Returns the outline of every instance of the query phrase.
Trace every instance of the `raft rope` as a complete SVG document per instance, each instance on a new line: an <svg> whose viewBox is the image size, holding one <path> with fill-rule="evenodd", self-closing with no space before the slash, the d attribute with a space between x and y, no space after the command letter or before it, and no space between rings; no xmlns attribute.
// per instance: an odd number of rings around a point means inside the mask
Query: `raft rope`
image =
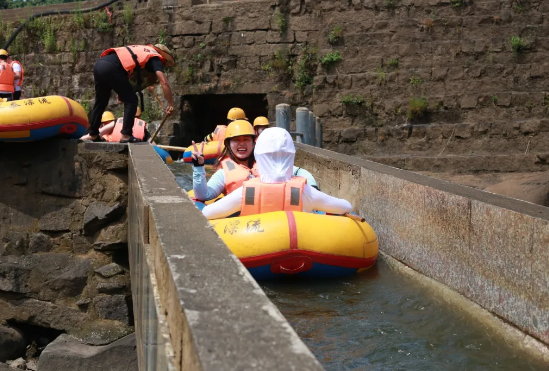
<svg viewBox="0 0 549 371"><path fill-rule="evenodd" d="M120 0L110 0L107 2L103 3L91 8L81 9L49 11L34 14L29 17L23 22L19 26L16 30L11 36L5 44L3 48L7 50L11 44L27 23L33 20L44 16L55 15L67 15L79 13L86 13L98 10L108 6Z"/></svg>

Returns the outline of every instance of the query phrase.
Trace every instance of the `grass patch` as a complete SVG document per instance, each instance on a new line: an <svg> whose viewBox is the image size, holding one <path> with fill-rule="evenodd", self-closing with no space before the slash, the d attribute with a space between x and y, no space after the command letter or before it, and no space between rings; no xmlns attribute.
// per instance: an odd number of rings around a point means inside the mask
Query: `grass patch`
<svg viewBox="0 0 549 371"><path fill-rule="evenodd" d="M365 101L365 100L362 96L358 95L348 94L350 95L343 96L340 98L342 103L346 105L352 105L357 106L362 105Z"/></svg>
<svg viewBox="0 0 549 371"><path fill-rule="evenodd" d="M335 25L332 29L328 35L328 41L330 44L334 44L338 42L341 38L342 34L342 27L339 25Z"/></svg>
<svg viewBox="0 0 549 371"><path fill-rule="evenodd" d="M428 112L428 106L426 98L423 96L421 97L412 97L409 103L409 105L408 110L406 115L407 119L411 120L422 116L426 113Z"/></svg>
<svg viewBox="0 0 549 371"><path fill-rule="evenodd" d="M517 54L523 51L527 46L528 45L526 41L518 36L512 36L510 42L511 42L511 46L514 54Z"/></svg>
<svg viewBox="0 0 549 371"><path fill-rule="evenodd" d="M325 55L324 57L320 58L320 63L321 63L323 67L327 68L335 64L343 58L341 56L338 50L335 52L331 52Z"/></svg>

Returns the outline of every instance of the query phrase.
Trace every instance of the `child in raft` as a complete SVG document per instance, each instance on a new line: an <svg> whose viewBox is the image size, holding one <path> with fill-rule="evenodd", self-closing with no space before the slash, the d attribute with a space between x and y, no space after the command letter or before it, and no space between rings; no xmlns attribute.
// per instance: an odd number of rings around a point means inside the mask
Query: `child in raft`
<svg viewBox="0 0 549 371"><path fill-rule="evenodd" d="M192 142L193 148L192 154L193 164L193 186L194 196L197 200L206 201L213 199L222 194L228 195L236 189L240 187L244 181L258 176L255 160L253 153L255 146L256 131L248 121L244 120L235 120L229 124L225 133L225 137L224 141L225 147L221 154L216 162L215 167L222 167L213 174L209 181L206 180L206 173L204 167L204 160L203 153L204 143L201 144L200 150L194 141ZM317 184L313 176L308 172L303 169L294 167L293 170L299 174L307 178L308 183L312 186L318 189Z"/></svg>
<svg viewBox="0 0 549 371"><path fill-rule="evenodd" d="M310 212L314 210L318 210L333 214L344 214L352 211L352 206L348 201L330 196L308 185L305 178L292 176L295 153L295 146L289 133L284 128L266 128L258 138L254 152L260 177L243 182L243 185L230 194L219 201L205 207L202 213L209 219L217 219L227 217L239 211L241 216L276 211L297 211Z"/></svg>

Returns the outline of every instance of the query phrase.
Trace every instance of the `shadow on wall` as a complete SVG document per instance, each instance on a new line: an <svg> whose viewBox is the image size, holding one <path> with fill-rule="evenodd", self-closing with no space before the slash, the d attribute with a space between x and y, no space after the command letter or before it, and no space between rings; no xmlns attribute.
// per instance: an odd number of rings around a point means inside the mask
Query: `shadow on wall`
<svg viewBox="0 0 549 371"><path fill-rule="evenodd" d="M228 111L234 107L238 107L244 110L249 121L252 123L257 116L268 116L268 102L265 94L232 94L212 95L186 95L182 97L181 121L183 125L185 134L184 142L189 144L191 140L198 141L202 141L205 136L213 131L217 125L226 124Z"/></svg>

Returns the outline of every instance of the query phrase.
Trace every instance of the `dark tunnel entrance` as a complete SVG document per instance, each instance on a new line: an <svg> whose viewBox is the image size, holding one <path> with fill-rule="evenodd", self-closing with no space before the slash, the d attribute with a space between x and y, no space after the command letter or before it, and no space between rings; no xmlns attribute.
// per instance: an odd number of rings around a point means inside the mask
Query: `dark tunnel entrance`
<svg viewBox="0 0 549 371"><path fill-rule="evenodd" d="M205 136L213 131L217 125L226 124L228 111L235 106L243 109L249 121L253 124L253 120L259 116L268 116L268 102L265 94L211 94L209 95L186 95L182 97L182 106L181 121L183 125L185 134L184 142L189 144L192 139L197 142L202 141Z"/></svg>

